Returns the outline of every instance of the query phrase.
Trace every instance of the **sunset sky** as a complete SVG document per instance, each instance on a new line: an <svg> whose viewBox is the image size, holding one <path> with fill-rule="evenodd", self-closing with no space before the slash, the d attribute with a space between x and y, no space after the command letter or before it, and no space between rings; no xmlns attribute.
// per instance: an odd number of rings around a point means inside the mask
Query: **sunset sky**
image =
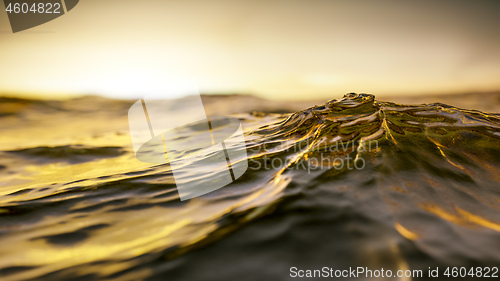
<svg viewBox="0 0 500 281"><path fill-rule="evenodd" d="M50 22L28 30L13 34L2 1L0 15L0 94L17 95L27 94L48 97L58 94L96 94L119 98L134 98L149 94L162 94L169 80L195 78L202 93L251 93L273 99L306 99L336 97L347 92L368 92L379 96L401 94L452 93L474 91L492 91L500 89L500 0L426 0L338 1L316 0L307 1L285 0L228 1L102 0L81 0L77 6L67 14Z"/></svg>

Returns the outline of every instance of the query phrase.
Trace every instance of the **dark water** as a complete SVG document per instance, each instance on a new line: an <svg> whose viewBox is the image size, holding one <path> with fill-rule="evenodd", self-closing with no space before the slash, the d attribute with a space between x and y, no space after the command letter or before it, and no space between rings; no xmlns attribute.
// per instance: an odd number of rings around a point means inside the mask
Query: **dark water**
<svg viewBox="0 0 500 281"><path fill-rule="evenodd" d="M169 165L146 164L136 160L128 136L126 114L130 102L109 102L105 105L90 99L76 102L38 102L22 100L4 100L1 117L0 190L0 280L138 280L290 280L290 267L305 269L320 269L324 266L340 269L361 266L376 269L422 269L451 266L500 266L500 115L457 108L443 104L405 105L375 101L372 95L348 94L341 99L291 114L235 114L244 125L249 167L242 177L227 187L188 201L180 201Z"/></svg>

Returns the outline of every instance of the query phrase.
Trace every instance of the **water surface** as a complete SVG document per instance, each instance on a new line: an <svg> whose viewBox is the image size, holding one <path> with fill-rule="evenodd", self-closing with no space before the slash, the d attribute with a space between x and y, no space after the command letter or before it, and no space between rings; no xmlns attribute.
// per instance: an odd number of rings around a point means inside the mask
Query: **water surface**
<svg viewBox="0 0 500 281"><path fill-rule="evenodd" d="M500 266L500 114L463 109L443 104L403 105L378 101L371 95L348 94L341 99L293 113L241 113L231 115L240 119L244 126L249 165L247 172L234 183L209 194L187 201L180 201L169 164L146 164L135 159L128 133L126 114L131 102L88 98L66 101L35 101L3 98L0 104L0 240L0 275L2 280L63 279L154 280L287 280L290 266L315 270L325 266L340 268L354 266L393 269L413 269L431 266ZM217 112L224 103L216 102L217 108L207 104L207 112ZM202 179L210 175L193 173L193 178Z"/></svg>

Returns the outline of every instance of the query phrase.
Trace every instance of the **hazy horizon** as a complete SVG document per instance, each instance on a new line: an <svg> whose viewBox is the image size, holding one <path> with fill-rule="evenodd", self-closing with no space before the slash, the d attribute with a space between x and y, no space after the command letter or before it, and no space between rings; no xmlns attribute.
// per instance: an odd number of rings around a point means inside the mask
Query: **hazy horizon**
<svg viewBox="0 0 500 281"><path fill-rule="evenodd" d="M148 94L161 95L168 79L195 78L201 93L248 93L272 99L320 99L349 92L366 92L379 96L436 94L498 91L500 87L500 3L493 0L471 1L454 0L434 1L308 1L217 1L208 3L203 1L169 1L149 0L140 2L111 0L93 1L82 1L70 12L57 19L29 30L12 34L5 11L0 14L0 59L2 63L0 70L0 93L29 93L41 96L63 94L95 94L118 98L135 98Z"/></svg>

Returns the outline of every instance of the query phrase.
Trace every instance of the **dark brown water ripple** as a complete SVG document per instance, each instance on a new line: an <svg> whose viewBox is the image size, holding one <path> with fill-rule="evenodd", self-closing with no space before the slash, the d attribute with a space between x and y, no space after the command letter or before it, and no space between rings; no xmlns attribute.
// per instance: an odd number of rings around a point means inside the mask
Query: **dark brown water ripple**
<svg viewBox="0 0 500 281"><path fill-rule="evenodd" d="M286 280L291 266L312 270L327 266L341 269L352 266L394 269L425 269L429 266L483 266L500 264L500 115L462 109L442 104L402 105L377 101L372 95L348 94L343 98L288 115L274 114L238 114L246 129L246 147L248 155L249 169L240 179L228 186L204 196L183 202L179 201L170 166L144 164L135 159L126 133L87 128L60 145L51 145L51 135L44 137L45 144L28 147L12 144L0 152L0 174L4 179L0 189L0 276L4 279L91 280L95 279L124 280ZM117 124L125 123L119 105L116 110ZM345 165L348 159L364 166L356 168ZM56 110L45 117L72 111ZM193 178L203 179L204 174L193 174ZM110 118L109 112L95 118Z"/></svg>

